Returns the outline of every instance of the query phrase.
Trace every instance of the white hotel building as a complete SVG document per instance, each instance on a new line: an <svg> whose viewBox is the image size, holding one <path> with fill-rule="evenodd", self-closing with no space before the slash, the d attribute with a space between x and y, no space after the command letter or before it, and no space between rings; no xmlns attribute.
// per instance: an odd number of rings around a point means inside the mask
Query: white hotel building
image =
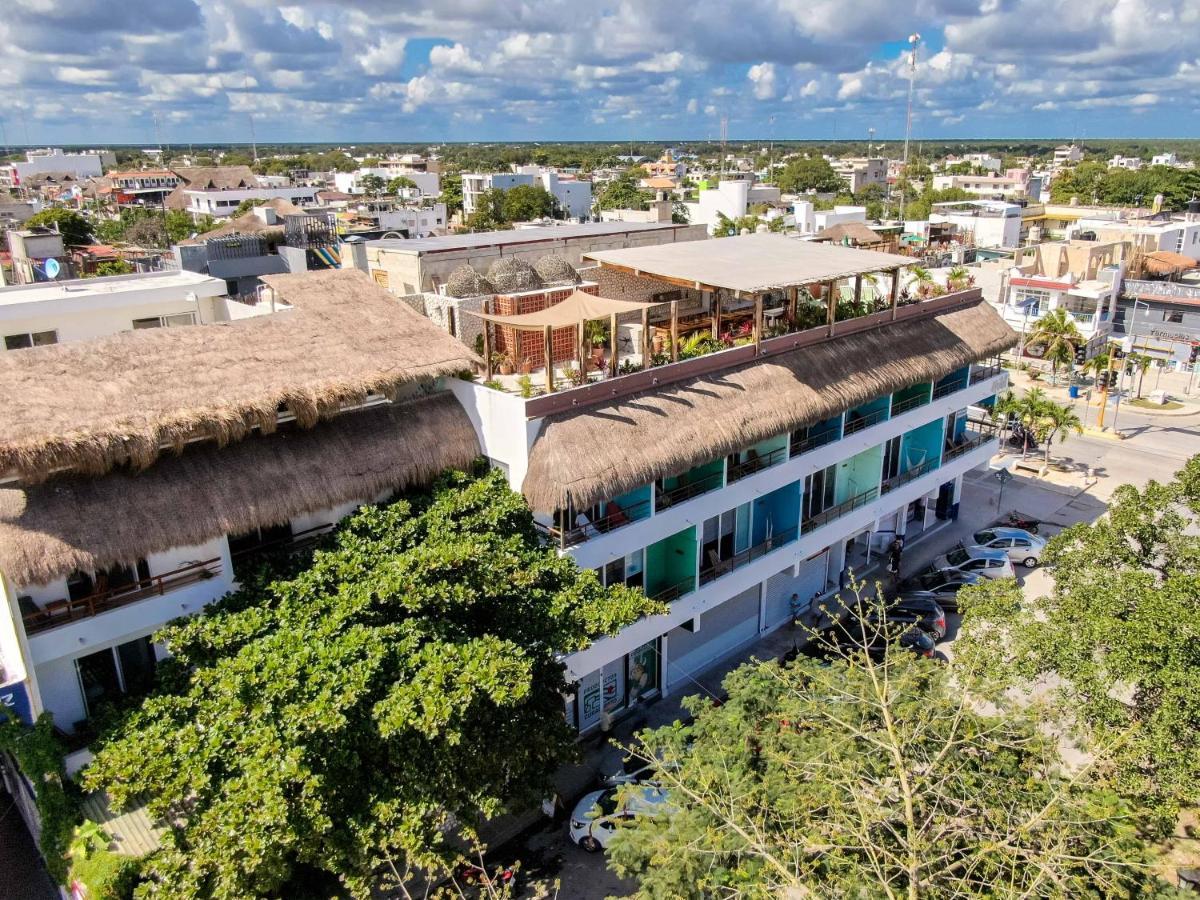
<svg viewBox="0 0 1200 900"><path fill-rule="evenodd" d="M997 443L985 424L968 421L967 409L1002 391L1008 378L993 362L1017 337L974 288L921 302L901 296L902 269L911 259L762 235L587 253L600 303L640 303L642 348L628 353L634 372L530 397L453 376L476 363L467 348L355 270L264 277L276 295L272 314L220 325L142 330L0 355L0 383L10 400L0 441L0 574L8 615L0 615L0 699L32 718L46 709L63 731L81 730L105 698L140 689L165 651L151 637L167 621L199 611L237 585L239 558L264 546L310 541L355 508L484 454L524 493L549 542L606 581L635 586L669 604L667 613L642 620L563 659L577 687L566 713L582 732L640 699L684 689L690 677L788 621L793 592L808 600L836 588L842 571L860 566L897 534L910 537L957 512L963 473L988 461ZM649 366L652 328L681 332L704 316L750 336L731 348L685 360L669 349ZM872 293L867 276L881 272L888 286Z"/></svg>

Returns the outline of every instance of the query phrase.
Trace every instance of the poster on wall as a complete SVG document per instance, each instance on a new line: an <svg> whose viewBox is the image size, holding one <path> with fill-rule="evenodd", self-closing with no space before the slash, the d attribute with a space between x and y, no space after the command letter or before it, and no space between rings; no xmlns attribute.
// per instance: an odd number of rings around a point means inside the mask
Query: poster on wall
<svg viewBox="0 0 1200 900"><path fill-rule="evenodd" d="M657 690L659 674L657 639L636 649L630 654L629 699L631 705Z"/></svg>
<svg viewBox="0 0 1200 900"><path fill-rule="evenodd" d="M600 681L596 680L584 686L580 699L580 728L585 728L599 720L601 710L602 694Z"/></svg>
<svg viewBox="0 0 1200 900"><path fill-rule="evenodd" d="M618 671L614 668L604 670L602 680L604 708L610 711L624 704L624 700L620 692L620 680Z"/></svg>

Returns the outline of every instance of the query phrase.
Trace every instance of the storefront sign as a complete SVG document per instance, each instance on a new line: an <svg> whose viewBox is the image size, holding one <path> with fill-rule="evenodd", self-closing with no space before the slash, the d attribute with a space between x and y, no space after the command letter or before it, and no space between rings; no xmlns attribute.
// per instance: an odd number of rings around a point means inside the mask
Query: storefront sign
<svg viewBox="0 0 1200 900"><path fill-rule="evenodd" d="M33 725L32 708L27 689L24 682L17 682L0 687L0 703L15 713L23 721L27 724Z"/></svg>

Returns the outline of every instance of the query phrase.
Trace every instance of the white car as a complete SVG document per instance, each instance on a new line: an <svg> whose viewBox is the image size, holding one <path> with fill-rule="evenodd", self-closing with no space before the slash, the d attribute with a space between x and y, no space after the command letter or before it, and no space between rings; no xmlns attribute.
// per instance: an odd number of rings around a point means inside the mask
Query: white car
<svg viewBox="0 0 1200 900"><path fill-rule="evenodd" d="M1006 552L977 546L965 546L961 545L934 560L932 567L939 571L971 572L980 576L994 579L1007 578L1015 578L1015 571Z"/></svg>
<svg viewBox="0 0 1200 900"><path fill-rule="evenodd" d="M607 848L621 821L627 822L641 815L655 816L669 811L666 792L661 788L651 785L641 785L621 790L614 788L592 792L582 797L571 814L569 825L569 838L587 852L595 852Z"/></svg>
<svg viewBox="0 0 1200 900"><path fill-rule="evenodd" d="M1038 564L1042 552L1047 544L1046 539L1019 528L1007 527L994 527L974 533L973 537L976 545L1004 551L1009 559L1028 568Z"/></svg>

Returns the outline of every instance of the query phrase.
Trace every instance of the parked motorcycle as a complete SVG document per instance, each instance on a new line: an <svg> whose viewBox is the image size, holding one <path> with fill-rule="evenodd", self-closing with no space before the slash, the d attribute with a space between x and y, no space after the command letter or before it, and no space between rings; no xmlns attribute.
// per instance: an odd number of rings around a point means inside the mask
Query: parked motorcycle
<svg viewBox="0 0 1200 900"><path fill-rule="evenodd" d="M1009 513L1006 521L1009 526L1022 529L1036 535L1040 524L1039 520L1023 517L1014 511Z"/></svg>

